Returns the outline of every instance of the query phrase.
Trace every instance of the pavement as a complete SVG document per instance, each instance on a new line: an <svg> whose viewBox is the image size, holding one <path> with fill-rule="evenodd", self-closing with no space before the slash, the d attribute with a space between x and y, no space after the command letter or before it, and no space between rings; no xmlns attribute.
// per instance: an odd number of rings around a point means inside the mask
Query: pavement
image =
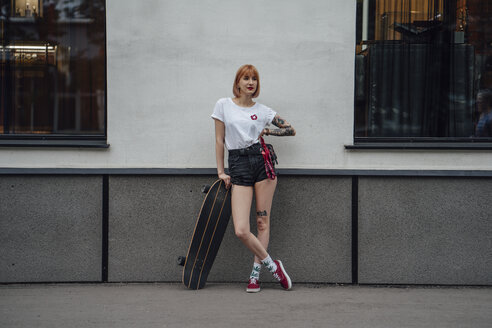
<svg viewBox="0 0 492 328"><path fill-rule="evenodd" d="M179 283L108 283L104 284L24 284L0 285L0 327L85 327L137 327L141 328L154 327L336 327L492 327L492 287L406 287L298 284L290 291L285 291L275 284L263 284L261 293L249 294L245 292L245 284L229 284L209 283L204 289L197 291L187 290Z"/></svg>

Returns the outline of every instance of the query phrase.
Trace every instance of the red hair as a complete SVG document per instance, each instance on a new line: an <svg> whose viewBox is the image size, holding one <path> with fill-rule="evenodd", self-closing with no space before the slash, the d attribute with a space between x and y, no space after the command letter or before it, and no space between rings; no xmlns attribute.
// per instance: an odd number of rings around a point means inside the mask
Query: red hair
<svg viewBox="0 0 492 328"><path fill-rule="evenodd" d="M238 89L237 86L241 78L246 75L254 77L256 77L257 81L257 87L255 91L252 96L252 98L255 98L259 96L260 90L260 82L259 75L257 70L253 65L247 64L240 67L237 72L236 75L233 86L233 92L234 96L239 97L240 97L240 94Z"/></svg>

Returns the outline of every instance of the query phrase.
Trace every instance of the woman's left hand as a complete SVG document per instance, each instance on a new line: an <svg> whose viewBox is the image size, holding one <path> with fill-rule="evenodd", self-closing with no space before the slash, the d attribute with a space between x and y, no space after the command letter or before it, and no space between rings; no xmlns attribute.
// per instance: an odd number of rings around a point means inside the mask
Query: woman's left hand
<svg viewBox="0 0 492 328"><path fill-rule="evenodd" d="M269 135L269 130L268 128L264 128L261 133L259 137L261 137L265 135L265 136Z"/></svg>

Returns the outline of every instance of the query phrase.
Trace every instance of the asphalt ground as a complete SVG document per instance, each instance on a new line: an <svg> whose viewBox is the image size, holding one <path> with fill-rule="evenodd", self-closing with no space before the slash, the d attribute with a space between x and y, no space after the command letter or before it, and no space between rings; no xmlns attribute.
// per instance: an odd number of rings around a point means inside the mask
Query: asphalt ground
<svg viewBox="0 0 492 328"><path fill-rule="evenodd" d="M154 327L380 327L492 327L492 287L400 287L320 285L295 285L291 291L285 291L275 284L263 284L261 293L249 294L245 292L246 284L208 284L205 289L197 291L188 290L178 283L144 283L124 284L110 283L106 284L28 284L0 285L0 327L84 327L137 327L141 328Z"/></svg>

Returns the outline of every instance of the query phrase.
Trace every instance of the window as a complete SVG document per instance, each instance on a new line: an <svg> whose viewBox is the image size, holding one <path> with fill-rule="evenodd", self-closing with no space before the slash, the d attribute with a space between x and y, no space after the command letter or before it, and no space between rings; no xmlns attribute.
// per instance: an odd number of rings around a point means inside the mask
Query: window
<svg viewBox="0 0 492 328"><path fill-rule="evenodd" d="M492 2L479 0L357 0L356 68L354 144L368 142L492 142Z"/></svg>
<svg viewBox="0 0 492 328"><path fill-rule="evenodd" d="M42 140L42 145L60 144L87 146L106 146L106 62L105 31L105 0L8 0L2 2L0 15L1 31L1 45L0 50L1 60L0 143L21 145L25 144L36 145L36 140Z"/></svg>

